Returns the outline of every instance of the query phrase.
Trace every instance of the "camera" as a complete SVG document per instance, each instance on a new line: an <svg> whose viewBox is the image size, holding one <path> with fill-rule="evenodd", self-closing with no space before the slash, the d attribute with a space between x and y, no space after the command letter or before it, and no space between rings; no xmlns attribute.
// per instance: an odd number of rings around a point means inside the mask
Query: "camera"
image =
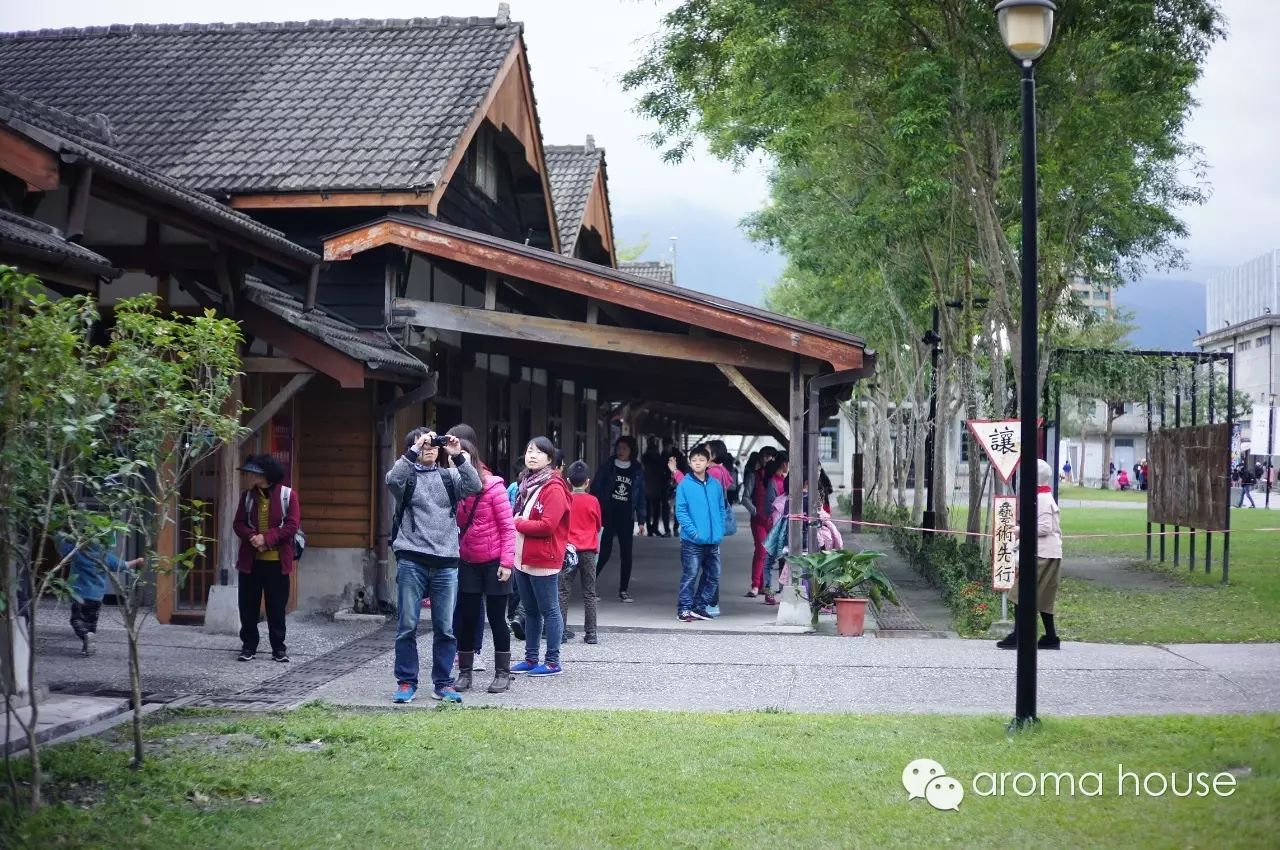
<svg viewBox="0 0 1280 850"><path fill-rule="evenodd" d="M430 445L435 447L442 448L448 446L449 442L449 437L447 436L436 435L430 441Z"/></svg>

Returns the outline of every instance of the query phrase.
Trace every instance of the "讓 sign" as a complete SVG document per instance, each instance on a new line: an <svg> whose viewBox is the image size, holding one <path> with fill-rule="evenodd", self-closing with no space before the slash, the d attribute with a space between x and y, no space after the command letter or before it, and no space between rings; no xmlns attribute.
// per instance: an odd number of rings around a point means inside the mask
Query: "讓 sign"
<svg viewBox="0 0 1280 850"><path fill-rule="evenodd" d="M1019 464L1021 453L1020 419L1010 419L1008 420L969 420L966 424L974 439L980 444L1003 483L1009 484Z"/></svg>
<svg viewBox="0 0 1280 850"><path fill-rule="evenodd" d="M1017 523L1017 500L1015 496L997 495L993 497L992 515L993 523L992 558L992 589L997 592L1008 591L1012 589L1017 570L1018 556L1017 536L1015 530Z"/></svg>

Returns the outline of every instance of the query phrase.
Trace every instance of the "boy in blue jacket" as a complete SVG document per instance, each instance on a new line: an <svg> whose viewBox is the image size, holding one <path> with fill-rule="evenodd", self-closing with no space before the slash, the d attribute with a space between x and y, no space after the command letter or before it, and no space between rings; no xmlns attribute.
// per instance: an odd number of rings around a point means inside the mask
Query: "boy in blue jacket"
<svg viewBox="0 0 1280 850"><path fill-rule="evenodd" d="M707 447L699 446L690 451L688 460L691 471L677 486L675 511L680 527L682 574L678 599L678 619L684 622L712 619L706 609L715 599L720 577L720 544L724 535L724 521L727 505L724 489L718 481L707 474L710 457ZM695 593L694 584L700 569L702 574Z"/></svg>
<svg viewBox="0 0 1280 850"><path fill-rule="evenodd" d="M108 588L108 571L137 570L144 564L143 557L124 561L107 548L114 544L114 539L108 540L106 547L97 543L86 543L72 555L76 545L69 538L61 537L56 544L59 555L64 558L71 554L70 569L70 586L72 598L70 623L76 635L82 642L82 656L92 656L95 652L96 629L102 601Z"/></svg>

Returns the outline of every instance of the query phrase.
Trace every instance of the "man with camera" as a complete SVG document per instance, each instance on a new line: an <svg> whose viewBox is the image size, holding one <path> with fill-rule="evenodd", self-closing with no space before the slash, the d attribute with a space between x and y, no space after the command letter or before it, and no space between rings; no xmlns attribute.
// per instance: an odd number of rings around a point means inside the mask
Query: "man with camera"
<svg viewBox="0 0 1280 850"><path fill-rule="evenodd" d="M429 596L433 633L431 673L434 699L461 702L461 696L453 687L452 669L457 648L452 628L459 560L459 536L455 516L459 500L482 491L482 480L456 436L438 436L427 428L417 428L405 435L405 451L387 475L386 483L395 501L391 546L397 559L398 625L395 648L396 703L409 703L418 689L419 659L417 645L417 628L421 613L421 599ZM441 449L455 460L452 466L437 465Z"/></svg>

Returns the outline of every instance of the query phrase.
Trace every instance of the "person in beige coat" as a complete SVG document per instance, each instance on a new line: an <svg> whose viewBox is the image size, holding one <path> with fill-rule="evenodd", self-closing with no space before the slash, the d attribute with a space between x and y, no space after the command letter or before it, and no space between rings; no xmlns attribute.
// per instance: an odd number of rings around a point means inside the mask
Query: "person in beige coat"
<svg viewBox="0 0 1280 850"><path fill-rule="evenodd" d="M1045 634L1039 638L1038 645L1040 649L1060 650L1061 643L1056 631L1054 621L1055 601L1060 582L1061 561L1063 552L1060 519L1060 509L1053 497L1053 468L1044 460L1037 460L1037 607L1045 628ZM1018 644L1016 629L996 644L1003 649L1015 649ZM1018 591L1018 584L1016 579L1009 594L1016 600Z"/></svg>

